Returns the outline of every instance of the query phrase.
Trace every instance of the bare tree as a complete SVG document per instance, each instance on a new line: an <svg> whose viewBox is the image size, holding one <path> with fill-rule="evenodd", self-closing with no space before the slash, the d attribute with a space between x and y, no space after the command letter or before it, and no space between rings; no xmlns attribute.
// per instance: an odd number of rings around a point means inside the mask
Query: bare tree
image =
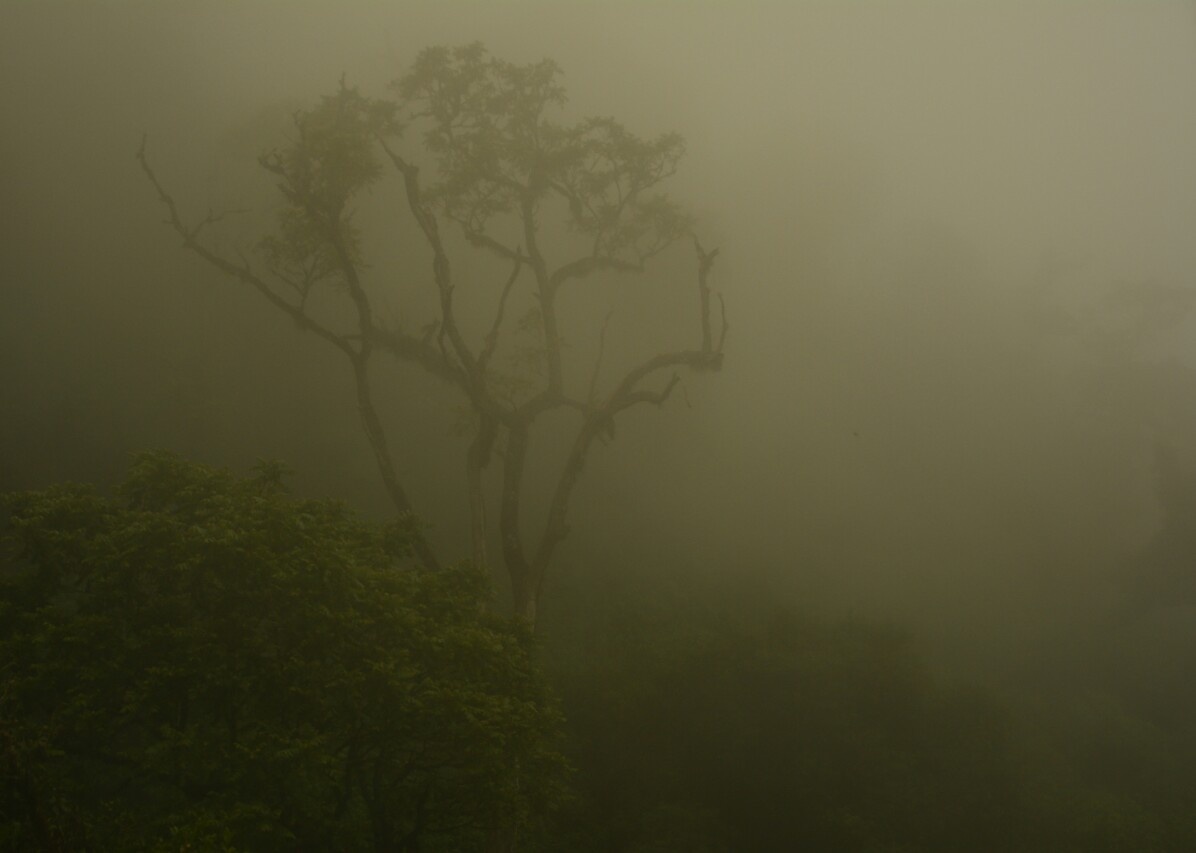
<svg viewBox="0 0 1196 853"><path fill-rule="evenodd" d="M400 515L414 516L415 508L396 470L370 377L376 357L387 356L418 367L461 392L469 407L472 433L465 458L472 559L485 567L490 537L484 472L493 463L501 469L497 534L517 613L534 623L538 599L555 551L567 534L569 503L594 441L613 434L615 418L639 404L663 404L678 386L680 370L718 371L728 326L724 306L707 281L718 250L705 250L694 234L692 221L659 191L683 157L683 142L674 133L645 141L610 118L592 118L567 126L551 121L548 113L565 102L558 65L548 60L523 66L499 60L476 45L424 50L387 99L368 99L342 82L337 92L294 118L295 137L288 146L260 157L261 166L275 177L284 200L276 233L260 241L258 260L222 255L203 239L216 214L189 225L149 164L143 142L137 156L185 247L215 268L261 293L270 303L341 352L351 365L362 423L389 496ZM606 321L598 331L597 355L584 389L567 380L558 306L572 285L593 275L642 273L650 260L678 242L688 242L695 251L697 326L693 348L663 351L631 367L604 391L599 388L606 342ZM432 279L438 295L438 317L419 332L380 319L373 294L363 281L362 239L350 202L383 178L389 164L401 182L407 209L432 255ZM470 341L458 320L453 270L441 225L457 227L470 246L506 265L488 330L480 341ZM564 409L576 414L576 426L536 535L527 535L522 515L531 430L541 418ZM320 288L342 295L352 320L348 330L316 315L310 296ZM521 367L497 366L495 355L513 325L533 334ZM530 273L530 309L514 324L508 317L512 291ZM435 176L428 182L402 143L416 136ZM439 564L426 538L417 538L417 559L430 570ZM566 243L583 247L555 264L545 248Z"/></svg>

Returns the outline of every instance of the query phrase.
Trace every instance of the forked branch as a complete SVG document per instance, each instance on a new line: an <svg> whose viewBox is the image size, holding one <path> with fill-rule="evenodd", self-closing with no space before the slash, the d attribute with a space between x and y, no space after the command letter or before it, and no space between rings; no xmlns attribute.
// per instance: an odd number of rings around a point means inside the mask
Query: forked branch
<svg viewBox="0 0 1196 853"><path fill-rule="evenodd" d="M135 156L144 173L153 186L168 215L164 222L183 238L183 246L225 274L241 281L256 290L278 309L289 315L300 328L315 333L351 358L356 354L356 350L346 336L337 333L315 320L308 314L304 303L294 304L282 296L263 279L253 272L247 260L243 256L237 264L215 253L199 241L199 235L205 225L218 221L222 217L210 215L197 226L188 227L180 216L174 199L163 187L149 163L146 153L146 139L144 135Z"/></svg>
<svg viewBox="0 0 1196 853"><path fill-rule="evenodd" d="M149 163L146 153L146 140L144 136L135 156L168 213L165 223L183 238L184 247L220 271L245 283L261 294L275 307L291 317L299 327L313 332L334 346L346 356L352 365L357 395L359 413L385 487L401 519L408 520L415 517L414 508L397 475L384 430L373 401L368 369L374 332L368 301L343 244L331 235L352 296L358 308L359 334L339 334L314 319L307 313L305 297L297 305L281 296L253 271L248 261L242 256L239 265L214 252L197 239L204 225L217 220L211 214L197 226L188 227L179 214L176 203L160 182ZM421 531L413 530L413 549L420 563L428 569L438 569L439 563Z"/></svg>
<svg viewBox="0 0 1196 853"><path fill-rule="evenodd" d="M615 418L620 413L639 404L664 405L681 382L677 367L697 370L720 370L722 362L722 343L725 338L726 323L724 311L723 328L717 347L713 343L710 329L708 277L718 250L706 252L695 238L694 243L698 259L698 286L701 309L702 348L697 350L685 350L658 354L628 371L602 405L594 406L594 389L605 343L606 323L600 338L598 359L591 381L590 404L583 407L584 415L560 474L551 499L547 520L533 560L527 567L532 588L525 591L524 607L533 614L543 579L556 548L568 535L567 517L570 500L595 439L605 435L613 435ZM640 384L654 373L671 367L675 370L665 385L657 390L641 389Z"/></svg>

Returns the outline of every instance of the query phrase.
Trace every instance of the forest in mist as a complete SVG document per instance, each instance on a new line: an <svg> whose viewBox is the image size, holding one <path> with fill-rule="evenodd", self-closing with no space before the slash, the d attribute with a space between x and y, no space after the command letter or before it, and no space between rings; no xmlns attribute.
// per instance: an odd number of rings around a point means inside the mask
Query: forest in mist
<svg viewBox="0 0 1196 853"><path fill-rule="evenodd" d="M297 849L661 851L1196 850L1196 182L1196 10L1191 3L705 2L115 2L0 4L0 388L0 493L5 493L0 605L0 849ZM250 280L271 266L315 276L287 315ZM521 105L536 99L553 131L520 137ZM191 566L196 578L138 586L150 566ZM385 340L355 334L358 285ZM502 93L469 115L469 71ZM133 654L178 643L186 664ZM211 543L236 541L236 580ZM437 137L445 109L473 117ZM643 192L593 178L608 166ZM196 719L219 716L218 751ZM365 411L376 408L388 459ZM285 682L293 709L270 703Z"/></svg>

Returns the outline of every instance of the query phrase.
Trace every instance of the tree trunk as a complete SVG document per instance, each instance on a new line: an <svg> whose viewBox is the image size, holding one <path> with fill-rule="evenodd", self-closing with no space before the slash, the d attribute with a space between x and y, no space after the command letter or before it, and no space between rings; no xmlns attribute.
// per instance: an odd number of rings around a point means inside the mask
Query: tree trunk
<svg viewBox="0 0 1196 853"><path fill-rule="evenodd" d="M533 583L531 578L525 576L518 579L512 578L513 611L515 616L524 619L534 630L537 614L537 605L539 594L539 583Z"/></svg>
<svg viewBox="0 0 1196 853"><path fill-rule="evenodd" d="M477 432L467 452L466 466L470 521L471 555L474 565L479 569L488 570L487 544L488 528L485 495L482 475L489 461L494 443L497 436L497 422L492 416L483 414L479 423Z"/></svg>

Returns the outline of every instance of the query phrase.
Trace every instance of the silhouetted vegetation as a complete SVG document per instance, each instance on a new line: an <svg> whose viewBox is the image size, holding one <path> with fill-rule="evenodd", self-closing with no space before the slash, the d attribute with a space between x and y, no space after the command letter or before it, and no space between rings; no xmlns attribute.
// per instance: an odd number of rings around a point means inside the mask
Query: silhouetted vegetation
<svg viewBox="0 0 1196 853"><path fill-rule="evenodd" d="M1196 53L1191 4L608 3L345 3L0 3L1 194L6 212L0 239L0 850L720 851L991 851L1196 851L1196 240Z"/></svg>
<svg viewBox="0 0 1196 853"><path fill-rule="evenodd" d="M3 848L8 849L291 849L708 851L859 850L1180 850L1196 838L1191 816L1190 683L1177 679L1162 694L1146 695L1132 679L1146 649L1129 649L1089 683L1048 684L1007 696L932 678L908 632L891 626L813 617L772 602L768 590L692 578L684 588L634 579L618 568L563 589L546 628L546 665L566 715L556 711L525 628L489 613L487 579L466 569L420 570L410 565L410 530L362 523L340 503L291 499L277 465L261 465L247 480L158 453L142 455L111 499L80 485L9 495L0 607ZM1132 619L1111 635L1124 646L1134 630Z"/></svg>
<svg viewBox="0 0 1196 853"><path fill-rule="evenodd" d="M554 602L566 619L549 627L549 667L563 696L578 791L561 849L760 851L803 849L858 851L987 850L991 851L1184 850L1196 839L1190 813L1192 751L1178 724L1168 733L1112 696L1077 692L1072 685L1043 685L1034 693L1006 694L930 676L913 639L898 627L813 617L776 604L766 588L745 594L723 581L694 585L684 594L669 584L649 584L618 573L590 588L573 590L584 598Z"/></svg>
<svg viewBox="0 0 1196 853"><path fill-rule="evenodd" d="M260 269L243 254L233 258L213 247L203 232L226 217L223 210L189 223L150 165L144 140L136 156L185 248L339 351L348 360L361 423L394 510L406 517L418 510L399 468L422 448L395 447L375 398L379 355L448 385L466 401L465 501L473 563L487 569L492 549L501 554L515 612L532 623L553 556L570 531L568 506L594 444L614 439L616 420L629 409L666 403L680 382L680 371L719 371L728 327L725 307L708 282L717 251L702 248L692 220L660 190L677 169L685 144L675 132L643 140L610 117L592 117L570 125L553 119L567 100L560 69L551 59L522 66L491 56L479 42L459 48L426 48L392 85L395 98L368 98L342 81L336 93L295 114L291 141L260 156L259 165L277 181L283 200L276 229L258 242ZM589 365L569 364L565 340L579 333L562 319L577 287L610 286L610 276L644 273L647 263L682 239L693 245L697 285L684 301L692 306L691 346L670 347L625 364L605 352L611 318L636 310L622 299L592 331L597 351ZM393 322L383 319L381 305L411 302L418 291L406 275L371 276L366 232L395 234L404 224L419 236L403 255L430 266L436 306L429 317L404 310ZM543 438L548 423L563 435L569 450L554 477L539 486L545 508L531 536L526 522L532 450ZM454 261L471 246L510 267L495 275L476 304L463 306ZM382 183L385 159L402 187L403 202L382 224L365 222L356 206ZM432 545L417 530L412 547L426 568L439 565ZM485 316L485 334L473 342L468 326ZM458 228L466 245L453 245L441 228ZM564 412L577 422L562 430L553 417ZM484 477L492 463L500 470L492 490ZM530 293L516 286L525 269L531 273ZM411 409L421 401L399 394L400 405ZM421 156L434 171L432 181L421 169Z"/></svg>

